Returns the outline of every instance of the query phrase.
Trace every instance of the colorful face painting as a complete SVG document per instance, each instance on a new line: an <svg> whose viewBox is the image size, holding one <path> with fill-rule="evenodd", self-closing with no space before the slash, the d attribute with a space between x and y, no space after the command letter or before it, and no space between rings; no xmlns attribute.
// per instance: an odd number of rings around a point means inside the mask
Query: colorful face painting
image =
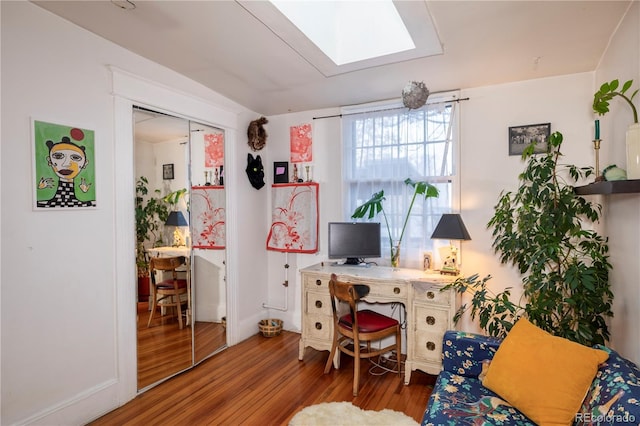
<svg viewBox="0 0 640 426"><path fill-rule="evenodd" d="M34 120L33 124L34 140L34 164L35 178L34 187L35 209L62 209L95 208L96 204L94 152L95 154L94 131L44 122Z"/></svg>

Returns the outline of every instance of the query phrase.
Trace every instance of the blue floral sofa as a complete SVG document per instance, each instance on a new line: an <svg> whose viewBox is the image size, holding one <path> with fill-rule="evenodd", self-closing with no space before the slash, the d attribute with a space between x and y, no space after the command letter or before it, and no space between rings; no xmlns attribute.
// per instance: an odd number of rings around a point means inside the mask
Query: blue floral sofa
<svg viewBox="0 0 640 426"><path fill-rule="evenodd" d="M475 334L449 330L443 337L443 369L437 379L422 420L422 426L441 425L536 425L532 421L498 395L482 385L483 364L486 371L489 360L493 359L501 343L500 339ZM604 350L609 353L608 359L600 365L593 381L574 420L573 425L640 425L640 371L636 365L611 349L597 345L596 348Z"/></svg>

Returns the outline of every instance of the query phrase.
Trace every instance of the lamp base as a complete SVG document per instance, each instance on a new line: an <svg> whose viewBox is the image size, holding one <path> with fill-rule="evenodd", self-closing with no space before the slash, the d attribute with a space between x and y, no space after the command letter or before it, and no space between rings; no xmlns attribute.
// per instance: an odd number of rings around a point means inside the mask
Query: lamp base
<svg viewBox="0 0 640 426"><path fill-rule="evenodd" d="M444 268L439 271L441 275L452 275L454 276L459 275L460 271L456 269L452 269L444 267Z"/></svg>

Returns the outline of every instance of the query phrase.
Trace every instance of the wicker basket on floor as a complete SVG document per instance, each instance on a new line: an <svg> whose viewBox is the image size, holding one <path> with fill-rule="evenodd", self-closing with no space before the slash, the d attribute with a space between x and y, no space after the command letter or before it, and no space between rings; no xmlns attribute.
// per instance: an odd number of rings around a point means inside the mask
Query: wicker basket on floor
<svg viewBox="0 0 640 426"><path fill-rule="evenodd" d="M259 329L261 333L264 337L274 337L279 335L282 331L283 321L279 319L266 319L260 321L258 325L259 325Z"/></svg>

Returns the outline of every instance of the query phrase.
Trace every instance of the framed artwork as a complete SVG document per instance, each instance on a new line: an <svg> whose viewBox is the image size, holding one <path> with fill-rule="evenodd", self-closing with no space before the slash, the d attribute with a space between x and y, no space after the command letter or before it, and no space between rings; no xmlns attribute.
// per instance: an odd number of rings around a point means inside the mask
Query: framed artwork
<svg viewBox="0 0 640 426"><path fill-rule="evenodd" d="M274 183L289 183L288 162L274 162Z"/></svg>
<svg viewBox="0 0 640 426"><path fill-rule="evenodd" d="M33 143L33 168L34 174L33 190L34 210L41 211L54 209L61 210L96 208L95 134L93 130L72 126L56 124L32 119Z"/></svg>
<svg viewBox="0 0 640 426"><path fill-rule="evenodd" d="M192 191L190 203L190 211L191 223L192 247L200 249L224 249L226 244L226 230L225 226L226 216L226 206L225 191L223 187L203 187L192 187Z"/></svg>
<svg viewBox="0 0 640 426"><path fill-rule="evenodd" d="M432 253L430 252L427 252L423 253L423 271L429 271L433 269L433 260Z"/></svg>
<svg viewBox="0 0 640 426"><path fill-rule="evenodd" d="M290 126L290 143L291 163L312 162L312 125L307 123L296 126Z"/></svg>
<svg viewBox="0 0 640 426"><path fill-rule="evenodd" d="M528 125L509 127L509 137L508 141L509 145L509 155L521 155L526 147L533 142L536 142L534 153L544 153L548 151L548 139L550 135L550 123L544 123L540 124Z"/></svg>
<svg viewBox="0 0 640 426"><path fill-rule="evenodd" d="M163 167L163 180L170 180L174 179L174 164L164 164Z"/></svg>
<svg viewBox="0 0 640 426"><path fill-rule="evenodd" d="M319 183L294 183L274 186L272 192L272 224L267 238L266 247L269 250L292 253L316 253L318 249L319 207L318 201Z"/></svg>

